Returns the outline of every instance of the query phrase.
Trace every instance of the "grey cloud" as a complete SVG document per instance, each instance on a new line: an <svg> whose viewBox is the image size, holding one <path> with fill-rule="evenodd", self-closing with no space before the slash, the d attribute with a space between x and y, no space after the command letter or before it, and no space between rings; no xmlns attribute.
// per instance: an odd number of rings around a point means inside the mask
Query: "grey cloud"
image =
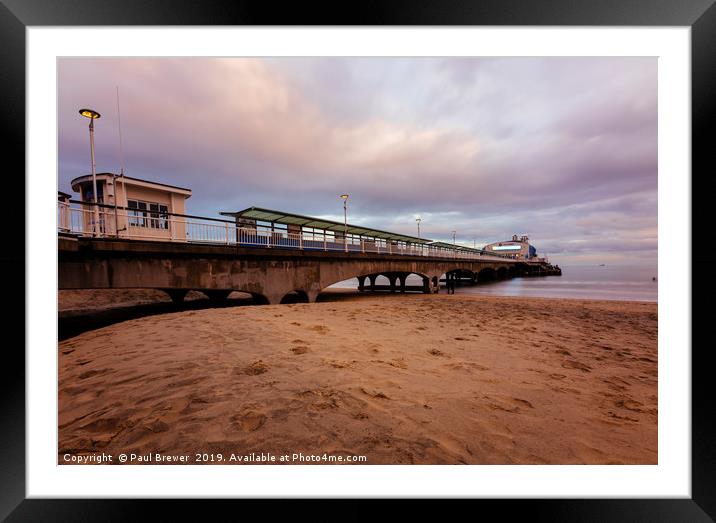
<svg viewBox="0 0 716 523"><path fill-rule="evenodd" d="M206 213L257 205L316 215L341 212L336 196L346 191L351 194L351 216L372 226L414 233L414 214L426 215L425 228L446 239L456 227L467 244L475 237L496 240L528 228L537 242L557 253L578 257L584 244L613 253L624 253L624 240L633 241L633 251L656 249L656 177L657 173L656 60L651 58L493 59L304 59L251 60L169 59L92 59L90 64L73 59L59 61L59 184L66 191L71 178L87 172L89 165L86 122L76 113L79 106L92 106L104 113L96 128L98 170L119 169L114 86L120 84L125 158L129 174L193 188L190 211Z"/></svg>

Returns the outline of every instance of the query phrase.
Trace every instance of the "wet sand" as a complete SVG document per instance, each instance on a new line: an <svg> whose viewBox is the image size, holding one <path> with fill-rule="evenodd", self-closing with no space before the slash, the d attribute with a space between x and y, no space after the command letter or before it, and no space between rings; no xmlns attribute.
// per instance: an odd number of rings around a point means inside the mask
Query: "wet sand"
<svg viewBox="0 0 716 523"><path fill-rule="evenodd" d="M83 315L93 311L104 311L131 306L165 303L171 303L169 296L164 291L153 289L94 289L81 291L71 290L59 290L58 295L58 309L61 316ZM199 291L189 291L183 301L188 302L209 299ZM235 292L229 296L234 299L245 299L251 296L245 293Z"/></svg>
<svg viewBox="0 0 716 523"><path fill-rule="evenodd" d="M241 306L254 304L250 294L234 292L226 299L217 301L211 300L201 292L190 291L182 302L174 304L165 292L151 289L96 289L92 290L59 290L58 305L58 337L61 342L87 331L94 330L124 321L153 315L211 308Z"/></svg>
<svg viewBox="0 0 716 523"><path fill-rule="evenodd" d="M249 453L365 455L369 464L657 464L657 305L653 303L419 294L368 296L330 296L321 303L195 310L135 319L79 335L59 343L59 455L120 452L182 454L200 452L244 455Z"/></svg>

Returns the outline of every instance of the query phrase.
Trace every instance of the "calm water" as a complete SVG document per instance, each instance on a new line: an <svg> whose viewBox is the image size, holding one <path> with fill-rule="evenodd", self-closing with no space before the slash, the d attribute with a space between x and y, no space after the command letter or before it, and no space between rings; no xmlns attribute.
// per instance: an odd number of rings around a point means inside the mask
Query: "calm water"
<svg viewBox="0 0 716 523"><path fill-rule="evenodd" d="M651 279L657 275L657 267L651 268L607 265L603 267L599 266L562 266L563 276L516 278L494 282L486 282L470 287L457 287L455 294L566 298L632 301L657 301L658 293L658 284ZM333 286L342 288L357 288L357 279L350 279ZM407 282L411 285L421 285L421 279L415 275L410 275ZM387 280L379 279L378 283L388 284Z"/></svg>

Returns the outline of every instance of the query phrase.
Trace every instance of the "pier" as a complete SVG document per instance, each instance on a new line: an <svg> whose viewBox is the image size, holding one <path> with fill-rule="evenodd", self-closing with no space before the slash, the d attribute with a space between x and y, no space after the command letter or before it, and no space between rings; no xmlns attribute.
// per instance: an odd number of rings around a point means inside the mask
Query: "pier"
<svg viewBox="0 0 716 523"><path fill-rule="evenodd" d="M233 291L248 293L260 304L276 304L287 301L314 302L323 289L341 281L358 278L360 292L407 292L438 293L442 276L455 277L457 284L471 285L503 278L560 274L561 270L542 259L519 259L497 253L309 217L253 208L235 213L221 213L235 218L228 220L164 213L143 212L99 204L99 213L95 212L94 205L66 200L58 202L58 271L59 289L113 289L154 288L166 292L173 301L180 302L190 290L200 291L213 300L223 300ZM421 278L422 285L406 285L406 279L412 273ZM154 228L141 224L156 225L162 236L156 238L146 234ZM377 285L378 276L386 276L389 285ZM113 224L131 224L121 229Z"/></svg>

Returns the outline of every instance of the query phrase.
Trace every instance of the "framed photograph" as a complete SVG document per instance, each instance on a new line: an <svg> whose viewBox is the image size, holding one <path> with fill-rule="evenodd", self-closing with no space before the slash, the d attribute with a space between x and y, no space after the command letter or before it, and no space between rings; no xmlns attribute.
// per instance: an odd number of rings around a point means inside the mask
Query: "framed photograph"
<svg viewBox="0 0 716 523"><path fill-rule="evenodd" d="M712 412L705 398L706 371L691 328L709 311L692 300L692 275L708 274L712 255L692 249L690 238L708 240L692 194L693 172L713 162L705 136L714 107L710 79L714 64L716 10L710 1L679 3L633 1L607 7L575 2L423 6L389 4L349 19L334 14L267 10L231 3L184 4L168 14L151 2L136 11L116 2L74 2L72 11L48 1L5 1L1 11L7 151L24 151L24 198L10 198L25 219L24 245L3 253L9 274L26 274L9 295L25 295L25 354L15 349L3 407L6 434L0 514L10 521L33 520L52 510L56 519L135 517L144 510L136 499L303 499L418 498L521 501L520 510L538 519L708 521L716 514L713 492ZM16 332L22 307L9 307L7 332ZM709 292L709 277L696 293Z"/></svg>

